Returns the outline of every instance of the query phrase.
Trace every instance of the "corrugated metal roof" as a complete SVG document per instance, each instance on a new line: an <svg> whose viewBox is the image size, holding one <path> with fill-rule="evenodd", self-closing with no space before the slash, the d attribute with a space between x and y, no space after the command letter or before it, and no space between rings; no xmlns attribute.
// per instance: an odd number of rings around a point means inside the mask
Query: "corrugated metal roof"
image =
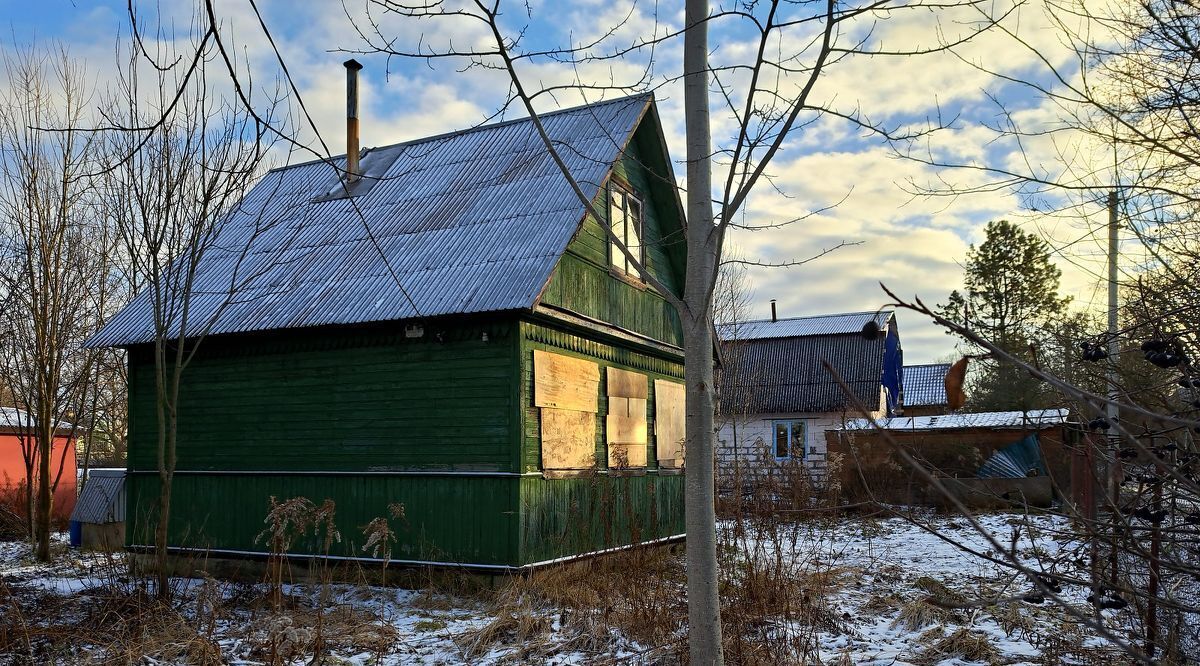
<svg viewBox="0 0 1200 666"><path fill-rule="evenodd" d="M859 334L868 322L874 320L881 330L892 321L893 311L889 310L846 313L788 318L775 321L769 319L748 321L719 326L719 333L723 341L744 340L822 335Z"/></svg>
<svg viewBox="0 0 1200 666"><path fill-rule="evenodd" d="M1044 410L969 413L935 416L895 417L876 421L881 428L892 430L908 430L919 431L978 428L993 429L1027 429L1064 424L1067 420L1069 409L1048 409ZM847 422L843 430L869 430L875 428L868 419L854 419Z"/></svg>
<svg viewBox="0 0 1200 666"><path fill-rule="evenodd" d="M393 320L461 313L531 308L584 216L584 207L546 151L530 120L521 119L372 150L362 159L368 174L384 174L371 186L354 185L355 197L337 196L339 178L327 164L314 162L272 170L251 190L225 224L201 261L190 305L189 330L228 333ZM543 125L587 197L593 198L654 97L641 95L541 115ZM87 343L93 346L118 346L153 341L153 315L148 293L141 294Z"/></svg>
<svg viewBox="0 0 1200 666"><path fill-rule="evenodd" d="M89 471L87 480L71 515L70 520L84 523L101 524L124 521L126 505L124 487L126 470L120 469L96 469Z"/></svg>
<svg viewBox="0 0 1200 666"><path fill-rule="evenodd" d="M827 359L846 382L856 397L872 409L879 409L882 389L881 379L884 357L884 340L882 336L873 340L864 339L858 329L851 334L742 340L722 344L725 364L721 376L721 408L727 413L837 412L853 408L853 403L820 362Z"/></svg>
<svg viewBox="0 0 1200 666"><path fill-rule="evenodd" d="M9 431L26 430L34 426L32 415L22 410L8 407L0 407L0 431ZM64 421L58 421L56 425L56 429L61 430L67 430L73 428L72 424Z"/></svg>
<svg viewBox="0 0 1200 666"><path fill-rule="evenodd" d="M937 364L905 365L903 369L903 385L904 405L913 407L922 406L935 406L948 404L945 388L945 377L951 366L947 362Z"/></svg>
<svg viewBox="0 0 1200 666"><path fill-rule="evenodd" d="M721 406L726 413L768 413L835 412L853 409L853 403L820 362L825 359L836 369L858 399L874 410L880 407L885 343L883 334L869 340L862 336L863 326L872 320L882 329L894 322L892 310L859 312L744 322L720 327L724 368L722 373Z"/></svg>

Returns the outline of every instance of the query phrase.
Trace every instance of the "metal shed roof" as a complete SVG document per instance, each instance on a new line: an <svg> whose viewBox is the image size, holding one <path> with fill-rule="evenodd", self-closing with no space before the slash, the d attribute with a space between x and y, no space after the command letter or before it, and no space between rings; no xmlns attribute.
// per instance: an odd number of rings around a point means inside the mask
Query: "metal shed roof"
<svg viewBox="0 0 1200 666"><path fill-rule="evenodd" d="M945 377L949 370L951 364L945 363L936 364L905 365L903 369L903 385L904 405L914 407L944 405L948 404L945 388Z"/></svg>
<svg viewBox="0 0 1200 666"><path fill-rule="evenodd" d="M87 480L70 517L71 521L94 524L121 522L125 521L125 497L124 486L126 469L95 469L89 471Z"/></svg>
<svg viewBox="0 0 1200 666"><path fill-rule="evenodd" d="M747 322L747 329L735 331L740 337L723 340L724 369L721 380L721 407L729 414L748 410L759 413L835 412L851 408L852 404L834 378L824 368L821 361L828 360L846 382L855 396L872 410L880 406L884 357L884 335L868 340L862 336L862 325L873 320L883 328L892 322L892 311L851 313L772 321ZM722 332L723 336L736 334L726 326Z"/></svg>
<svg viewBox="0 0 1200 666"><path fill-rule="evenodd" d="M0 432L10 432L25 431L34 426L33 415L20 409L7 407L0 407ZM56 425L56 431L70 430L73 426L69 423L64 421L58 421Z"/></svg>
<svg viewBox="0 0 1200 666"><path fill-rule="evenodd" d="M775 321L768 319L721 325L719 332L723 341L795 337L822 335L859 334L866 323L873 320L882 329L892 321L893 313L890 309L880 311L845 313L779 319Z"/></svg>
<svg viewBox="0 0 1200 666"><path fill-rule="evenodd" d="M334 169L319 161L272 170L251 190L225 222L202 259L190 301L189 330L216 334L395 320L439 315L532 308L586 211L549 155L530 120L520 119L371 150L361 159L369 186L355 185L353 197L337 196L341 187ZM653 95L646 94L544 114L541 121L586 196L593 199L646 112L653 112ZM93 346L120 346L153 341L154 320L149 293L143 292L87 343Z"/></svg>
<svg viewBox="0 0 1200 666"><path fill-rule="evenodd" d="M921 431L978 428L1004 430L1022 430L1060 425L1067 421L1069 409L1047 409L1043 410L969 413L936 416L898 417L876 420L880 428L891 430L904 430ZM868 419L854 419L847 422L842 430L870 430L875 428Z"/></svg>

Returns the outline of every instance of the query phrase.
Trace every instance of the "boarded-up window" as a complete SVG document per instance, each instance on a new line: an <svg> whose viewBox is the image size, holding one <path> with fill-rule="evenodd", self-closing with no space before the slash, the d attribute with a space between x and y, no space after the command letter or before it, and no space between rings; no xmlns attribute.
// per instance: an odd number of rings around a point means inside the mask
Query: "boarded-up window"
<svg viewBox="0 0 1200 666"><path fill-rule="evenodd" d="M648 442L647 427L647 413L648 381L645 375L609 367L606 371L606 387L608 398L608 414L606 420L606 437L608 445L608 462L610 469L641 468L646 467Z"/></svg>
<svg viewBox="0 0 1200 666"><path fill-rule="evenodd" d="M663 468L682 468L684 459L685 429L685 389L683 384L662 380L655 380L655 389L656 411L655 417L656 453L659 466Z"/></svg>
<svg viewBox="0 0 1200 666"><path fill-rule="evenodd" d="M541 408L542 464L544 470L574 470L594 468L596 464L595 423L595 413L549 408Z"/></svg>
<svg viewBox="0 0 1200 666"><path fill-rule="evenodd" d="M598 410L599 368L595 362L542 351L534 350L534 402L541 412L541 441L543 470L578 470L595 468L595 452L596 414Z"/></svg>
<svg viewBox="0 0 1200 666"><path fill-rule="evenodd" d="M596 413L598 408L599 367L594 362L558 354L534 350L534 398L536 406Z"/></svg>

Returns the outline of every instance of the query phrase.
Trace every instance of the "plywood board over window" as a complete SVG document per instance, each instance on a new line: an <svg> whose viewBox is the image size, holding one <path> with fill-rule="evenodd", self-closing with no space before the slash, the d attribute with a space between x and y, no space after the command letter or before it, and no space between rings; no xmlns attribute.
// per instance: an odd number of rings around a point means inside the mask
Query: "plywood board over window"
<svg viewBox="0 0 1200 666"><path fill-rule="evenodd" d="M548 474L587 470L596 468L596 419L598 408L599 382L599 366L594 362L558 354L534 350L534 404L540 409L541 421L542 469Z"/></svg>
<svg viewBox="0 0 1200 666"><path fill-rule="evenodd" d="M656 409L655 420L656 454L660 468L682 468L684 460L684 445L686 440L685 425L686 416L685 407L685 388L683 384L664 380L654 380Z"/></svg>
<svg viewBox="0 0 1200 666"><path fill-rule="evenodd" d="M534 400L537 407L564 409L595 413L598 409L599 370L598 364L586 360L543 351L534 350Z"/></svg>
<svg viewBox="0 0 1200 666"><path fill-rule="evenodd" d="M542 453L543 470L578 470L591 469L596 466L595 452L596 418L595 413L549 408L541 408Z"/></svg>
<svg viewBox="0 0 1200 666"><path fill-rule="evenodd" d="M606 439L608 446L608 463L610 469L638 469L646 467L648 443L647 420L648 379L645 375L616 368L607 368L606 373L606 392L608 396L608 414L606 418Z"/></svg>

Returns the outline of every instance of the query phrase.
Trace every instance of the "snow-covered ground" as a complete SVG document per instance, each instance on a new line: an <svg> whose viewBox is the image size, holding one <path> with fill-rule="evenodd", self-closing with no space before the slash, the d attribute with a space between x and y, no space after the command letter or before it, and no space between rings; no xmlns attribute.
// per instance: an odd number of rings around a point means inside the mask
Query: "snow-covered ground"
<svg viewBox="0 0 1200 666"><path fill-rule="evenodd" d="M570 611L527 592L453 593L356 585L284 585L282 611L273 610L264 584L227 583L206 578L176 580L176 600L165 610L138 592L146 583L130 576L123 559L68 550L58 542L54 564L33 563L27 544L0 542L0 663L89 663L140 660L144 663L311 663L315 645L327 655L325 663L355 664L622 663L653 663L663 651L636 642L606 623L580 623L578 608ZM989 557L1005 558L965 520L925 515L916 523L927 522L937 535L904 519L869 520L850 517L834 523L799 525L766 544L754 530L726 542L742 544L741 559L793 557L798 574L822 572L822 604L837 622L810 632L822 662L845 664L998 664L1121 663L1109 640L1125 638L1124 632L1102 636L1128 624L1121 611L1105 611L1098 621L1086 599L1091 590L1062 580L1085 579L1067 521L1054 517L993 514L979 520L1005 551L1014 545L1025 566L1061 581L1060 602L1040 598L1026 574L962 551L963 546ZM807 628L780 626L780 636ZM735 525L722 523L723 535L732 535Z"/></svg>
<svg viewBox="0 0 1200 666"><path fill-rule="evenodd" d="M1069 522L1059 517L995 514L978 517L978 522L994 543L966 520L926 516L914 521L926 527L899 519L862 523L809 540L808 549L825 553L831 563L851 571L854 579L830 597L832 603L849 616L846 633L821 633L821 658L857 664L973 663L954 653L947 640L958 632L991 648L980 662L1012 664L1107 663L1118 654L1107 639L1123 640L1128 619L1115 610L1105 610L1098 622L1087 598L1092 592L1087 586L1066 584L1063 579L1088 580ZM1046 574L1044 580L1057 580L1058 594L1037 588L1029 576L1014 569L1002 553L1015 552L1028 571ZM959 608L938 607L937 600L949 605L962 604ZM951 652L938 660L939 649ZM964 547L986 557L964 553ZM986 600L1007 599L990 606ZM921 601L933 598L932 609Z"/></svg>

